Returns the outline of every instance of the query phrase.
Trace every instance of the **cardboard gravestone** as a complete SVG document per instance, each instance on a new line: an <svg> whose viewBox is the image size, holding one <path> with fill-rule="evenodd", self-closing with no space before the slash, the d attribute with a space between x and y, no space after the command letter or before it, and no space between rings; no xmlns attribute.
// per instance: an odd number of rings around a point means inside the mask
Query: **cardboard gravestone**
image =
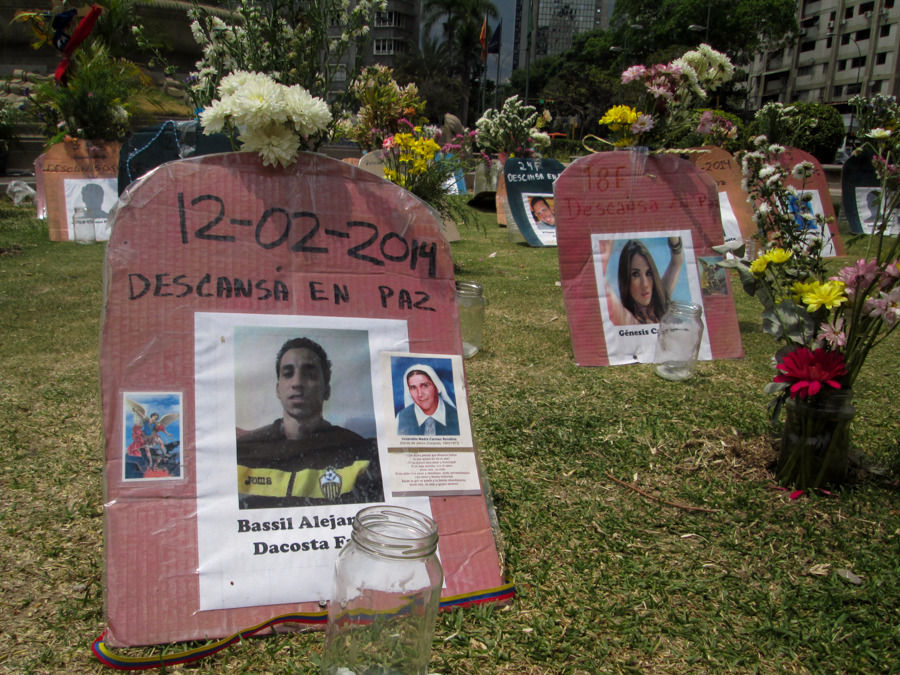
<svg viewBox="0 0 900 675"><path fill-rule="evenodd" d="M533 246L556 246L556 221L554 211L553 184L564 168L560 162L550 159L527 159L511 158L505 164L505 178L508 204L514 223L506 223L509 228L514 224L528 243Z"/></svg>
<svg viewBox="0 0 900 675"><path fill-rule="evenodd" d="M43 169L46 158L46 154L41 154L34 160L35 174L35 184L36 194L35 201L37 218L43 220L47 218L47 213L46 190L44 183L44 174Z"/></svg>
<svg viewBox="0 0 900 675"><path fill-rule="evenodd" d="M687 159L712 178L716 185L719 198L720 216L722 221L724 238L726 242L748 238L756 236L758 229L753 220L753 210L747 200L747 193L741 188L742 174L740 163L726 150L716 147L702 147L687 155Z"/></svg>
<svg viewBox="0 0 900 675"><path fill-rule="evenodd" d="M821 236L825 234L825 244L822 250L823 257L845 256L845 250L841 236L838 229L834 208L826 175L820 163L815 157L800 149L787 147L780 157L782 166L789 172L799 163L805 161L812 163L814 170L813 176L805 182L792 176L788 178L787 183L799 190L810 194L812 198L809 203L809 207L815 215L823 217L826 222L827 233L821 233L814 227L810 227L799 214L799 209L804 208L798 201L797 207L798 211L796 217L799 227L808 228L810 236Z"/></svg>
<svg viewBox="0 0 900 675"><path fill-rule="evenodd" d="M498 226L507 226L509 217L508 208L508 202L505 175L505 168L508 160L507 155L499 152L498 157L501 167L497 182L495 200Z"/></svg>
<svg viewBox="0 0 900 675"><path fill-rule="evenodd" d="M883 201L882 196L881 182L872 163L874 155L869 149L860 154L852 154L843 166L841 176L842 212L846 218L851 231L856 234L874 234L874 226L880 213ZM900 217L896 213L894 220L886 230L886 234L893 236L900 234Z"/></svg>
<svg viewBox="0 0 900 675"><path fill-rule="evenodd" d="M591 366L654 362L659 317L665 309L665 295L659 290L664 287L673 300L692 302L702 306L705 327L700 354L701 359L741 357L743 353L729 277L716 263L723 259L712 247L724 243L717 190L711 178L688 161L669 154L649 155L635 151L602 152L573 161L556 181L554 188L561 278L576 363ZM646 287L632 285L632 272L639 267L640 277L654 282Z"/></svg>
<svg viewBox="0 0 900 675"><path fill-rule="evenodd" d="M360 159L358 165L360 168L379 177L384 178L385 166L383 150L373 150L363 155Z"/></svg>
<svg viewBox="0 0 900 675"><path fill-rule="evenodd" d="M107 643L114 647L222 637L288 612L321 617L332 586L333 562L350 535L352 517L367 503L401 504L432 515L438 523L447 602L485 601L507 596L477 465L468 410L450 249L429 207L406 191L345 162L307 153L287 170L264 167L254 153L225 153L166 163L135 182L119 199L107 255L101 366L105 442ZM278 349L294 338L308 338L322 347L331 363L330 383L317 389L329 427L287 453L285 412L313 397L283 385L286 367L301 369L312 348L291 347L276 367ZM416 407L401 396L407 371L428 367L443 381L446 426L435 436L422 436L400 424Z"/></svg>
<svg viewBox="0 0 900 675"><path fill-rule="evenodd" d="M106 240L109 236L108 214L118 197L117 182L119 144L114 142L73 141L54 144L43 156L42 177L50 239L54 241L81 241Z"/></svg>

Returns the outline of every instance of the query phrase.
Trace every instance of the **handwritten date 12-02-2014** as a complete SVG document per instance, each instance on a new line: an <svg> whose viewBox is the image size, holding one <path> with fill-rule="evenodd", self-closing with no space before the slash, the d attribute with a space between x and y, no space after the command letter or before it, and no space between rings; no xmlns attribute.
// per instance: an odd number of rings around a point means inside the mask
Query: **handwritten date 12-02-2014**
<svg viewBox="0 0 900 675"><path fill-rule="evenodd" d="M427 265L427 278L436 277L437 247L434 241L409 240L393 231L382 234L376 224L360 220L349 220L339 225L322 223L317 214L311 211L269 207L256 218L233 217L228 215L225 200L216 195L204 194L188 200L181 191L178 195L179 224L182 244L188 245L193 241L232 243L248 238L262 249L268 250L285 247L293 253L313 255L331 255L333 246L337 245L349 257L381 268L388 264L407 265L413 272L421 265Z"/></svg>

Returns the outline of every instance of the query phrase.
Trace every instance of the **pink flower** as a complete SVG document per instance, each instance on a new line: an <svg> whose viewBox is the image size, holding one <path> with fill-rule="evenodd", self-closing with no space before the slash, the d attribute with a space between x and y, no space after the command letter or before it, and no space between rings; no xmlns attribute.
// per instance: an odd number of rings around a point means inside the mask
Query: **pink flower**
<svg viewBox="0 0 900 675"><path fill-rule="evenodd" d="M648 85L647 88L648 92L656 98L663 98L670 101L674 99L674 94L667 89L663 86L652 85Z"/></svg>
<svg viewBox="0 0 900 675"><path fill-rule="evenodd" d="M900 288L895 288L888 293L881 292L877 298L870 298L866 300L865 309L866 314L870 316L880 317L888 326L892 327L900 321Z"/></svg>
<svg viewBox="0 0 900 675"><path fill-rule="evenodd" d="M633 134L637 135L653 130L655 123L652 116L644 114L640 114L636 122L632 124L631 129Z"/></svg>
<svg viewBox="0 0 900 675"><path fill-rule="evenodd" d="M696 132L703 135L707 135L712 131L714 120L712 111L707 110L702 113Z"/></svg>
<svg viewBox="0 0 900 675"><path fill-rule="evenodd" d="M821 324L819 330L819 336L833 349L837 349L846 346L846 335L843 330L844 322L844 317L838 317L836 320L832 320Z"/></svg>
<svg viewBox="0 0 900 675"><path fill-rule="evenodd" d="M826 385L840 390L841 384L835 379L847 373L843 354L821 348L812 351L805 347L801 347L787 354L777 367L782 373L773 377L774 382L790 383L791 398L799 398L804 399L810 396L815 396Z"/></svg>
<svg viewBox="0 0 900 675"><path fill-rule="evenodd" d="M845 286L845 291L851 298L856 291L866 289L875 279L879 271L878 264L873 260L867 261L861 258L854 265L843 268L836 277L831 277L831 280L842 281Z"/></svg>
<svg viewBox="0 0 900 675"><path fill-rule="evenodd" d="M879 283L880 289L885 291L896 284L897 281L900 280L900 267L897 260L886 265L883 271L883 275Z"/></svg>
<svg viewBox="0 0 900 675"><path fill-rule="evenodd" d="M383 144L383 150L389 150L394 147L395 143L394 136L389 136L384 139Z"/></svg>
<svg viewBox="0 0 900 675"><path fill-rule="evenodd" d="M622 84L627 84L635 80L643 78L647 74L647 69L642 65L636 65L629 68L621 74L621 80Z"/></svg>

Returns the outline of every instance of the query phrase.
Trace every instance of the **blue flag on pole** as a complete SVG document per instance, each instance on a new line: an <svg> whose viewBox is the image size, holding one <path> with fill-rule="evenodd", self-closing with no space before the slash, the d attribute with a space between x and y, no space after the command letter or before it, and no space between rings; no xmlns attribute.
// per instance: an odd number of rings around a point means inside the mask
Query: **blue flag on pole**
<svg viewBox="0 0 900 675"><path fill-rule="evenodd" d="M501 18L488 44L487 49L488 54L499 54L500 52L502 28L502 18Z"/></svg>

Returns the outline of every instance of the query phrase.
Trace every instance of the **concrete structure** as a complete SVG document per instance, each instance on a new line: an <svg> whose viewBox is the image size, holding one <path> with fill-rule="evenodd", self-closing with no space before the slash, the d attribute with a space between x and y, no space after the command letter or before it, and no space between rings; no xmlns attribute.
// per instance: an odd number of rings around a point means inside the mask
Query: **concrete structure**
<svg viewBox="0 0 900 675"><path fill-rule="evenodd" d="M757 56L750 68L748 108L754 111L768 102L778 101L787 104L798 101L837 104L842 111L849 112L845 103L857 95L900 95L900 74L897 69L900 46L900 10L892 0L799 0L797 17L801 27L800 35L796 42L783 49L764 52Z"/></svg>
<svg viewBox="0 0 900 675"><path fill-rule="evenodd" d="M529 44L529 22L527 17L531 16L532 35L530 60L564 52L571 47L575 35L598 28L608 29L614 0L516 0L516 15L513 52L513 70L525 67Z"/></svg>

